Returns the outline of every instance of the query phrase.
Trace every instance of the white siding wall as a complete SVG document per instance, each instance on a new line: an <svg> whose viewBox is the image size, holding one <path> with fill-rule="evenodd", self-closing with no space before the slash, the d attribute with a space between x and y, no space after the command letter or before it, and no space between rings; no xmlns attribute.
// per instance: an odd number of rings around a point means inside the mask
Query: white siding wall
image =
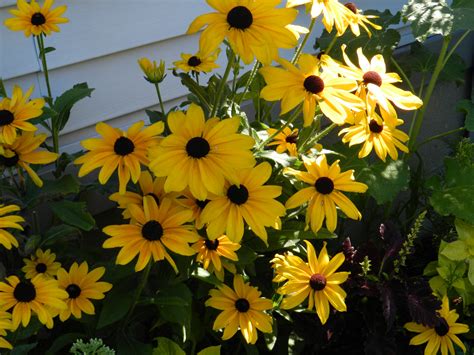
<svg viewBox="0 0 474 355"><path fill-rule="evenodd" d="M136 59L145 56L155 59L164 59L169 68L182 52L194 53L198 46L198 36L186 36L185 32L190 22L198 15L211 11L204 0L58 0L56 4L68 4L68 10L65 15L71 22L61 26L61 32L47 38L45 45L55 47L57 51L47 54L53 91L55 97L78 82L86 82L95 89L91 98L86 98L74 108L69 122L61 137L60 142L63 150L74 151L80 149L78 142L82 139L95 135L94 124L100 121L106 121L114 126L124 128L139 119L146 119L144 109L155 106L157 102L153 87L144 80ZM32 38L25 38L21 32L12 32L0 25L0 76L4 79L8 91L16 83L26 88L34 83L36 89L35 96L41 96L47 92L41 76L40 64L36 58L36 48ZM162 87L163 98L169 107L176 104L187 92L172 75L168 75ZM383 10L387 8L396 13L402 5L404 0L379 1L375 0L360 0L357 5L363 9L373 8ZM10 16L8 12L16 2L11 0L0 0L0 23ZM302 8L297 23L303 25L310 23ZM311 50L316 36L308 41L307 50ZM321 34L322 24L312 33ZM281 53L285 57L291 56L291 52ZM219 62L223 63L224 58L222 54Z"/></svg>

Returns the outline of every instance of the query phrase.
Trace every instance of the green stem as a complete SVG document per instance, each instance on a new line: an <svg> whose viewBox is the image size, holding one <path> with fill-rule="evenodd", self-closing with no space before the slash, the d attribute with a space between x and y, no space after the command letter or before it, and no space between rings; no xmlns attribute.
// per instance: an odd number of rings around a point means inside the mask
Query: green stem
<svg viewBox="0 0 474 355"><path fill-rule="evenodd" d="M329 54L333 47L336 42L337 38L337 33L332 39L330 43L324 52L324 54L329 55Z"/></svg>
<svg viewBox="0 0 474 355"><path fill-rule="evenodd" d="M443 66L445 66L450 58L457 48L468 35L470 34L471 30L467 30L458 40L453 46L446 56L444 62L443 61Z"/></svg>
<svg viewBox="0 0 474 355"><path fill-rule="evenodd" d="M163 114L165 114L165 110L164 105L160 91L158 83L155 83L156 92L158 97L161 110Z"/></svg>
<svg viewBox="0 0 474 355"><path fill-rule="evenodd" d="M217 90L216 100L215 101L211 111L210 117L215 117L218 111L220 105L224 87L225 86L230 73L230 71L234 64L235 60L235 54L232 52L223 76L221 80L220 84Z"/></svg>
<svg viewBox="0 0 474 355"><path fill-rule="evenodd" d="M239 100L235 103L239 105L240 105L245 96L249 89L255 77L260 66L260 62L256 61L255 61L254 65L251 71L248 79L245 86L241 96Z"/></svg>
<svg viewBox="0 0 474 355"><path fill-rule="evenodd" d="M300 147L300 152L305 151L315 144L316 143L328 135L332 130L338 126L336 123L333 123L327 127L311 139L306 142L305 144Z"/></svg>
<svg viewBox="0 0 474 355"><path fill-rule="evenodd" d="M451 130L437 135L431 136L433 137L428 138L419 144L417 147L418 148L425 144L430 142L452 134L455 133L465 130L465 128L463 127L458 127L458 128Z"/></svg>
<svg viewBox="0 0 474 355"><path fill-rule="evenodd" d="M274 137L280 133L298 118L302 110L302 105L299 105L297 109L295 109L291 117L287 120L285 124L283 125L276 131L271 135L264 141L259 145L259 149L263 149L266 145L272 141Z"/></svg>
<svg viewBox="0 0 474 355"><path fill-rule="evenodd" d="M414 87L411 82L410 80L404 71L400 66L393 56L392 55L390 59L392 64L393 64L409 87L410 91L414 93L415 91Z"/></svg>
<svg viewBox="0 0 474 355"><path fill-rule="evenodd" d="M293 57L291 61L292 64L296 63L300 56L302 51L304 48L311 34L315 24L316 20L316 18L312 18L308 31L303 38L302 42L300 44L297 48Z"/></svg>
<svg viewBox="0 0 474 355"><path fill-rule="evenodd" d="M124 319L123 324L123 328L125 328L131 317L138 303L139 299L146 284L152 267L152 261L149 261L142 273L140 282L136 291L132 305L125 318Z"/></svg>
<svg viewBox="0 0 474 355"><path fill-rule="evenodd" d="M443 38L443 43L429 84L423 99L423 105L419 112L415 118L411 128L409 134L410 139L408 148L411 153L415 146L417 138L420 132L425 114L439 76L443 68L446 55L447 51L450 41L450 36L448 36Z"/></svg>

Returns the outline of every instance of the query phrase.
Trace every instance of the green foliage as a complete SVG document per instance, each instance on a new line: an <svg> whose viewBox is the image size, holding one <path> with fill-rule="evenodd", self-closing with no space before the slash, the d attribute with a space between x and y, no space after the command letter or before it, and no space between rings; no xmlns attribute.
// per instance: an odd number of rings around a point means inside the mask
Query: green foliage
<svg viewBox="0 0 474 355"><path fill-rule="evenodd" d="M53 121L57 128L59 132L64 128L69 119L71 110L76 103L85 98L90 96L94 89L88 87L87 83L82 83L74 85L71 89L66 91L55 100L53 107L57 115L57 116Z"/></svg>
<svg viewBox="0 0 474 355"><path fill-rule="evenodd" d="M210 346L212 347L208 347L200 351L199 351L197 355L220 355L221 353L221 346Z"/></svg>
<svg viewBox="0 0 474 355"><path fill-rule="evenodd" d="M116 351L103 344L102 339L94 338L89 340L86 344L82 339L78 339L71 347L70 352L75 355L114 355Z"/></svg>
<svg viewBox="0 0 474 355"><path fill-rule="evenodd" d="M166 288L160 290L155 299L155 303L160 313L161 318L165 321L180 324L188 332L191 325L191 308L193 295L187 286L182 283L171 285Z"/></svg>
<svg viewBox="0 0 474 355"><path fill-rule="evenodd" d="M474 2L470 0L453 0L451 7L453 12L454 18L453 30L474 30Z"/></svg>
<svg viewBox="0 0 474 355"><path fill-rule="evenodd" d="M132 307L133 301L133 292L135 285L132 279L128 278L128 279L115 282L114 286L111 291L107 295L107 302L105 302L99 315L97 325L97 329L100 329L115 323L124 318L128 311Z"/></svg>
<svg viewBox="0 0 474 355"><path fill-rule="evenodd" d="M474 132L474 102L471 100L466 99L464 100L459 101L456 107L458 111L464 112L466 115L464 126L465 128L471 132Z"/></svg>
<svg viewBox="0 0 474 355"><path fill-rule="evenodd" d="M154 349L153 350L153 355L185 355L186 353L180 348L178 344L167 338L163 337L159 337L157 338L158 346Z"/></svg>
<svg viewBox="0 0 474 355"><path fill-rule="evenodd" d="M87 211L86 202L75 202L67 200L63 200L61 201L56 201L51 203L50 206L55 216L65 223L70 225L81 229L85 231L90 231L95 225L95 221L91 214Z"/></svg>

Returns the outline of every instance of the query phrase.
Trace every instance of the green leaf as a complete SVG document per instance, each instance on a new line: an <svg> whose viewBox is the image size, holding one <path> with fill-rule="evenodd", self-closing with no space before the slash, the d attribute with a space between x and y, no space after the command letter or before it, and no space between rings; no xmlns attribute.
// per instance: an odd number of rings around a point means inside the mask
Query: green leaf
<svg viewBox="0 0 474 355"><path fill-rule="evenodd" d="M80 190L80 186L79 182L76 177L69 174L63 176L57 180L43 180L43 187L40 189L34 189L32 195L28 196L29 199L28 204L31 204L32 202L36 202L34 205L38 204L37 203L36 199L41 200L45 198L54 199L71 194L77 194Z"/></svg>
<svg viewBox="0 0 474 355"><path fill-rule="evenodd" d="M465 259L469 257L469 255L467 247L464 241L458 240L447 244L442 253L444 255L450 259L456 261L464 260Z"/></svg>
<svg viewBox="0 0 474 355"><path fill-rule="evenodd" d="M54 110L46 106L44 106L42 110L43 112L41 115L31 120L29 120L29 122L35 125L43 123L46 120L57 116L57 112Z"/></svg>
<svg viewBox="0 0 474 355"><path fill-rule="evenodd" d="M257 254L250 248L245 245L242 245L240 249L236 251L237 254L239 259L238 264L243 266L251 264L256 260L257 256Z"/></svg>
<svg viewBox="0 0 474 355"><path fill-rule="evenodd" d="M4 98L8 96L7 95L3 80L0 77L0 97Z"/></svg>
<svg viewBox="0 0 474 355"><path fill-rule="evenodd" d="M466 99L464 100L459 101L456 107L457 111L464 112L466 115L464 126L465 128L471 132L474 132L474 102L471 100Z"/></svg>
<svg viewBox="0 0 474 355"><path fill-rule="evenodd" d="M145 112L149 118L151 124L155 123L159 121L165 121L166 119L166 114L163 113L159 111L149 110L145 110Z"/></svg>
<svg viewBox="0 0 474 355"><path fill-rule="evenodd" d="M159 337L157 338L158 346L154 349L153 350L153 355L185 355L186 353L180 348L178 344L167 338L163 337Z"/></svg>
<svg viewBox="0 0 474 355"><path fill-rule="evenodd" d="M187 328L189 328L191 320L191 314L192 294L188 287L182 283L179 283L168 288L161 290L158 294L156 298L159 299L171 299L177 298L181 299L181 303L176 305L167 305L157 304L161 317L166 321L180 324Z"/></svg>
<svg viewBox="0 0 474 355"><path fill-rule="evenodd" d="M25 245L25 252L26 254L30 254L34 253L39 246L41 241L41 236L39 235L30 235Z"/></svg>
<svg viewBox="0 0 474 355"><path fill-rule="evenodd" d="M453 0L451 7L453 11L454 17L454 21L453 30L474 30L474 2L471 0Z"/></svg>
<svg viewBox="0 0 474 355"><path fill-rule="evenodd" d="M85 336L83 333L66 333L68 334L63 334L55 338L50 348L46 351L45 355L52 355L60 353L68 344L70 349L72 342L73 344L76 340L81 338Z"/></svg>
<svg viewBox="0 0 474 355"><path fill-rule="evenodd" d="M429 283L432 290L439 294L446 294L446 291L448 286L445 280L440 276L435 276L429 280Z"/></svg>
<svg viewBox="0 0 474 355"><path fill-rule="evenodd" d="M197 355L220 355L221 353L221 347L219 344L218 346L214 346L208 347L198 352Z"/></svg>
<svg viewBox="0 0 474 355"><path fill-rule="evenodd" d="M436 269L438 265L437 259L428 263L423 272L423 276L432 276L437 275L437 271Z"/></svg>
<svg viewBox="0 0 474 355"><path fill-rule="evenodd" d="M383 204L393 200L397 196L399 192L405 190L408 186L410 177L408 164L402 160L395 161L390 161L387 163L379 162L367 168L363 169L357 180L368 185L368 193L373 197L374 197L378 204Z"/></svg>
<svg viewBox="0 0 474 355"><path fill-rule="evenodd" d="M135 290L133 280L128 279L126 280L115 284L111 291L107 293L106 300L103 304L99 317L97 325L97 329L100 329L112 324L122 319L131 307L133 303Z"/></svg>
<svg viewBox="0 0 474 355"><path fill-rule="evenodd" d="M75 202L67 200L52 202L50 206L55 216L65 223L79 228L85 231L90 231L95 225L95 221L91 214L87 211L86 202Z"/></svg>
<svg viewBox="0 0 474 355"><path fill-rule="evenodd" d="M66 91L56 99L53 106L55 111L58 113L57 119L55 121L56 128L60 131L64 128L69 118L71 110L76 103L86 97L90 97L94 89L88 87L87 83L82 83L74 85L71 89Z"/></svg>
<svg viewBox="0 0 474 355"><path fill-rule="evenodd" d="M273 150L266 150L264 151L258 152L255 157L257 158L261 158L268 159L284 167L288 167L289 166L294 162L296 158L292 157L291 157L287 154L286 153L280 154Z"/></svg>
<svg viewBox="0 0 474 355"><path fill-rule="evenodd" d="M64 239L66 238L78 236L81 234L80 230L75 227L63 224L52 227L48 230L44 236L43 240L40 244L40 246L51 246L60 239Z"/></svg>
<svg viewBox="0 0 474 355"><path fill-rule="evenodd" d="M468 276L469 281L474 287L474 258L471 258L469 261Z"/></svg>
<svg viewBox="0 0 474 355"><path fill-rule="evenodd" d="M217 277L201 267L198 267L192 274L192 276L200 280L212 285L216 286L220 286L223 284L222 283Z"/></svg>
<svg viewBox="0 0 474 355"><path fill-rule="evenodd" d="M11 350L10 355L27 355L29 354L31 350L35 349L37 345L37 343L34 343L30 344L15 345L15 347Z"/></svg>
<svg viewBox="0 0 474 355"><path fill-rule="evenodd" d="M452 9L450 8L445 0L439 0L435 1L431 0L409 0L408 4L404 5L401 12L403 21L406 22L410 21L411 23L412 32L416 39L421 42L425 41L429 36L438 34L445 36L451 34L453 27L454 17Z"/></svg>
<svg viewBox="0 0 474 355"><path fill-rule="evenodd" d="M52 52L56 50L54 47L47 47L45 48L39 52L39 53L38 57L40 58L44 55L48 53Z"/></svg>
<svg viewBox="0 0 474 355"><path fill-rule="evenodd" d="M468 247L470 246L474 246L474 225L468 223L462 220L457 218L455 221L455 226L458 236L459 239L465 242ZM472 253L469 254L474 256L474 249Z"/></svg>

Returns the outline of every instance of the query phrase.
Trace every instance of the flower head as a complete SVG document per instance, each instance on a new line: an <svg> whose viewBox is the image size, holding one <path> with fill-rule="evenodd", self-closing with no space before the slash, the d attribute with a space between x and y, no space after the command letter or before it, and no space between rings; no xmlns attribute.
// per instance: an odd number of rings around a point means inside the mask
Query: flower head
<svg viewBox="0 0 474 355"><path fill-rule="evenodd" d="M151 62L148 58L143 57L138 60L138 64L145 75L145 79L151 83L156 84L161 83L164 79L166 77L165 72L165 62L161 59L159 65L155 61Z"/></svg>
<svg viewBox="0 0 474 355"><path fill-rule="evenodd" d="M207 55L203 55L199 52L194 54L181 53L181 60L173 62L176 69L179 69L187 73L191 71L194 72L210 72L214 69L220 67L215 63L219 55L220 49L217 49L216 51Z"/></svg>
<svg viewBox="0 0 474 355"><path fill-rule="evenodd" d="M250 286L249 283L245 283L241 275L235 275L233 282L234 289L224 285L210 291L210 298L206 301L206 305L223 311L217 316L212 329L216 330L224 328L222 340L228 340L236 333L239 328L247 343L255 344L258 338L257 329L268 334L272 332L272 318L263 311L273 308L271 300L261 297L261 292L255 287Z"/></svg>
<svg viewBox="0 0 474 355"><path fill-rule="evenodd" d="M25 277L28 279L34 278L35 276L40 275L47 278L54 278L61 267L60 263L55 261L56 255L49 250L49 249L44 252L40 249L37 249L35 255L31 255L29 259L26 258L24 259L25 265L21 270L25 273Z"/></svg>
<svg viewBox="0 0 474 355"><path fill-rule="evenodd" d="M277 134L273 139L274 140L266 145L271 146L277 145L276 152L281 154L288 150L289 155L294 157L298 156L297 148L298 136L298 128L292 129L289 127L285 127L282 131ZM266 130L269 136L270 136L276 133L278 131L274 128L270 128Z"/></svg>
<svg viewBox="0 0 474 355"><path fill-rule="evenodd" d="M350 10L355 16L348 16L348 23L352 31L355 36L360 36L360 30L359 26L363 28L367 33L370 38L372 34L367 26L368 25L377 30L380 30L382 27L370 21L369 19L378 18L378 16L370 15L363 15L362 11L357 8L356 4L352 2L349 2L343 5Z"/></svg>
<svg viewBox="0 0 474 355"><path fill-rule="evenodd" d="M20 211L20 207L16 205L6 205L0 204L0 244L6 248L10 250L13 246L18 247L18 242L14 236L10 232L5 229L7 228L11 228L23 231L23 227L19 223L24 222L24 218L20 216L16 215L6 215L13 212Z"/></svg>
<svg viewBox="0 0 474 355"><path fill-rule="evenodd" d="M45 0L43 6L40 6L36 0L31 0L30 4L24 0L17 0L17 9L9 10L9 12L16 17L5 20L4 24L12 31L23 31L26 37L30 37L31 35L38 36L42 34L49 35L53 32L60 32L58 24L67 23L69 20L60 16L68 9L66 5L59 6L53 9L51 8L55 0Z"/></svg>

